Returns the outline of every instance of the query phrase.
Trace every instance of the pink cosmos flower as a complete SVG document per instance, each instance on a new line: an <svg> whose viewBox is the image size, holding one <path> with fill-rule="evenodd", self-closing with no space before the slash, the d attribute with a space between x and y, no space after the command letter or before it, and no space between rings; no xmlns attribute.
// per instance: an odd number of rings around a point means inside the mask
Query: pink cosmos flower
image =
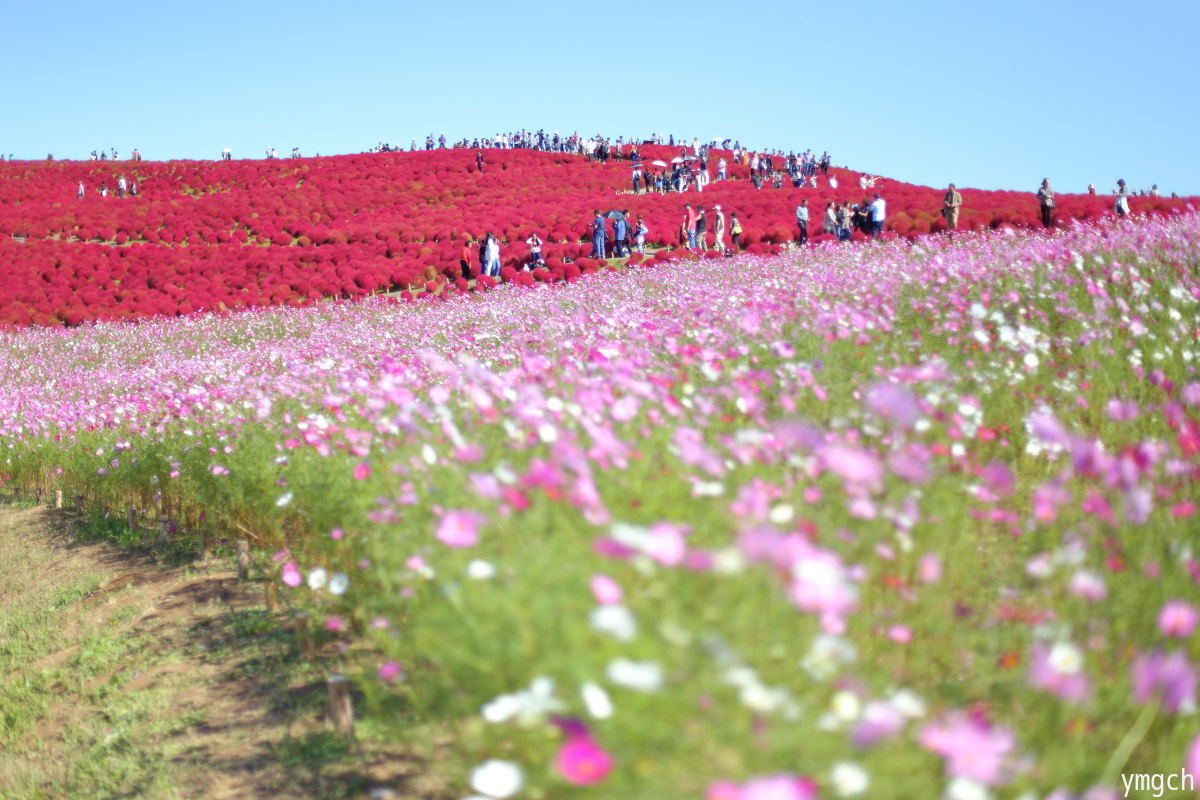
<svg viewBox="0 0 1200 800"><path fill-rule="evenodd" d="M284 565L281 578L283 583L288 586L294 588L299 586L303 580L303 578L299 570L296 562L289 562Z"/></svg>
<svg viewBox="0 0 1200 800"><path fill-rule="evenodd" d="M852 740L858 747L869 747L880 741L897 736L904 730L905 718L902 712L892 703L876 700L872 700L865 705L859 721L852 734Z"/></svg>
<svg viewBox="0 0 1200 800"><path fill-rule="evenodd" d="M1143 654L1134 659L1131 669L1135 702L1142 704L1149 702L1155 695L1159 696L1163 709L1170 713L1178 712L1183 706L1194 704L1197 685L1197 672L1181 650L1167 655L1157 650L1151 653Z"/></svg>
<svg viewBox="0 0 1200 800"><path fill-rule="evenodd" d="M371 467L365 462L360 462L355 468L353 474L354 479L360 481L365 480L371 475Z"/></svg>
<svg viewBox="0 0 1200 800"><path fill-rule="evenodd" d="M810 779L788 774L781 774L767 777L753 778L743 785L738 796L738 800L817 800L818 796L816 784Z"/></svg>
<svg viewBox="0 0 1200 800"><path fill-rule="evenodd" d="M621 603L623 594L620 585L612 578L604 574L594 574L590 580L590 588L597 602L602 605L616 605Z"/></svg>
<svg viewBox="0 0 1200 800"><path fill-rule="evenodd" d="M332 616L325 621L324 626L328 631L335 632L345 631L346 625L343 619L338 616Z"/></svg>
<svg viewBox="0 0 1200 800"><path fill-rule="evenodd" d="M1008 762L1016 746L1016 738L1011 730L992 726L961 713L952 713L938 723L929 725L921 731L920 742L922 746L944 758L947 776L951 778L966 778L991 786L1001 785L1007 782Z"/></svg>
<svg viewBox="0 0 1200 800"><path fill-rule="evenodd" d="M1196 627L1198 620L1197 610L1192 605L1180 600L1167 601L1158 618L1158 627L1165 637L1186 638L1191 636Z"/></svg>
<svg viewBox="0 0 1200 800"><path fill-rule="evenodd" d="M1191 742L1185 754L1184 765L1190 775L1200 775L1200 733Z"/></svg>
<svg viewBox="0 0 1200 800"><path fill-rule="evenodd" d="M1079 703L1084 701L1090 693L1090 684L1086 673L1083 669L1082 653L1073 645L1068 643L1059 643L1049 648L1043 643L1038 643L1033 646L1030 662L1029 677L1032 687L1052 692L1067 702Z"/></svg>
<svg viewBox="0 0 1200 800"><path fill-rule="evenodd" d="M911 629L903 625L894 625L889 628L888 633L888 637L891 641L902 644L907 644L911 642L912 636Z"/></svg>
<svg viewBox="0 0 1200 800"><path fill-rule="evenodd" d="M478 542L479 536L478 530L487 519L481 514L473 511L448 511L443 516L439 524L436 534L437 539L448 546L454 548L462 548L475 546Z"/></svg>
<svg viewBox="0 0 1200 800"><path fill-rule="evenodd" d="M919 576L922 582L927 583L932 583L936 582L940 579L942 572L942 564L940 558L935 554L930 553L922 556L919 563Z"/></svg>
<svg viewBox="0 0 1200 800"><path fill-rule="evenodd" d="M378 674L384 682L391 683L397 680L404 672L402 665L393 660L387 660L379 667Z"/></svg>
<svg viewBox="0 0 1200 800"><path fill-rule="evenodd" d="M920 409L916 399L909 391L898 385L887 383L879 383L869 388L866 399L866 404L871 411L883 419L887 420L903 431L910 429L920 416Z"/></svg>
<svg viewBox="0 0 1200 800"><path fill-rule="evenodd" d="M610 754L594 741L589 734L585 734L571 737L560 749L555 760L555 766L564 779L569 783L576 785L588 785L598 783L604 780L612 770L614 762Z"/></svg>
<svg viewBox="0 0 1200 800"><path fill-rule="evenodd" d="M650 528L648 541L645 550L646 554L665 566L675 566L682 562L686 553L685 530L679 526L664 522L660 522Z"/></svg>
<svg viewBox="0 0 1200 800"><path fill-rule="evenodd" d="M880 491L883 486L884 470L878 459L872 454L864 450L844 445L831 445L822 449L819 454L822 465L842 479L844 486L850 494L861 494Z"/></svg>

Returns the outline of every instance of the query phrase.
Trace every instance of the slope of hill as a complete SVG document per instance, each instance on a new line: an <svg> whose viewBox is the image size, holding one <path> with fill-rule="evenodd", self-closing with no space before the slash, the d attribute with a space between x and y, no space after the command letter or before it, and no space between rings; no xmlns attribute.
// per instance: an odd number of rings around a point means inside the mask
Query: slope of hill
<svg viewBox="0 0 1200 800"><path fill-rule="evenodd" d="M563 281L602 267L585 259L593 210L623 209L645 216L651 248L677 248L683 203L720 204L726 214L737 213L745 231L742 246L759 254L796 236L793 210L802 197L809 199L815 233L826 202L862 200L856 171L833 169L813 188L753 188L745 165L731 163L728 181L711 183L702 193L631 195L629 161L590 162L580 155L521 150L486 150L484 171L477 170L474 151L463 149L280 160L209 162L9 162L0 164L0 231L18 239L0 239L0 278L10 290L0 301L0 325L73 325L88 320L120 320L269 305L302 304L326 297L359 297L380 291L427 289L440 293L465 290L458 263L462 246L492 231L503 241L502 264L517 268L529 258L524 240L536 231L547 243L548 269L535 279ZM942 190L885 180L877 188L889 202L889 230L907 236L939 231ZM1036 224L1038 209L1031 193L965 190L961 227L969 229ZM1108 214L1107 198L1059 194L1058 222ZM1179 210L1185 200L1134 198L1134 213ZM644 161L669 163L680 149L646 145ZM138 196L118 198L115 190L121 176L138 185ZM712 151L712 163L722 156L732 162L730 152ZM75 197L81 182L86 196Z"/></svg>

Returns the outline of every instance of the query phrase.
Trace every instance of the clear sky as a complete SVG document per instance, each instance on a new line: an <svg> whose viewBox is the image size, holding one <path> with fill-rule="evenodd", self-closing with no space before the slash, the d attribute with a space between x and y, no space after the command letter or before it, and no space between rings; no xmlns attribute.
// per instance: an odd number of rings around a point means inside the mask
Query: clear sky
<svg viewBox="0 0 1200 800"><path fill-rule="evenodd" d="M1200 101L1196 35L1200 28L1200 3L1189 2L1081 2L1077 0L921 2L579 2L289 2L174 1L13 3L2 14L6 40L0 54L5 94L0 121L0 152L20 158L84 158L95 148L139 149L147 159L214 158L226 146L238 157L260 157L269 145L285 157L297 145L304 155L361 152L381 141L407 143L430 132L454 138L525 128L641 136L659 132L704 139L731 136L752 147L829 150L835 163L922 184L1034 190L1044 176L1060 191L1083 191L1090 181L1105 193L1123 176L1134 190L1157 183L1164 193L1200 194Z"/></svg>

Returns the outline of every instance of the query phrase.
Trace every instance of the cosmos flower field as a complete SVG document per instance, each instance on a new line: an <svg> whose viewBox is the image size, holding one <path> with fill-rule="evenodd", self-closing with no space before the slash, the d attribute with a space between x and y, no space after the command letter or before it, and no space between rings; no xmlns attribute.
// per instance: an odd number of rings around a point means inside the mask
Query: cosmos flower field
<svg viewBox="0 0 1200 800"><path fill-rule="evenodd" d="M1200 216L1081 223L1046 233L1001 231L643 266L534 289L503 285L485 294L397 306L377 301L0 333L0 466L11 483L80 493L118 509L133 501L227 536L253 531L270 581L319 622L331 668L349 672L363 693L359 712L370 735L403 738L448 732L457 797L803 800L810 798L1107 798L1123 796L1123 774L1200 770L1197 706L1199 387Z"/></svg>

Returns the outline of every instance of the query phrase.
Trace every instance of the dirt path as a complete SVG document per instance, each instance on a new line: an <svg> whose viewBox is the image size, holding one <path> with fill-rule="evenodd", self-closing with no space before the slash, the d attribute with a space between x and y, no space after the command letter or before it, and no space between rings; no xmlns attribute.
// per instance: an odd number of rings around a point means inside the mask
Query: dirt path
<svg viewBox="0 0 1200 800"><path fill-rule="evenodd" d="M75 798L266 798L437 797L437 788L422 780L418 757L334 735L324 724L324 671L299 659L292 638L279 617L264 610L261 584L238 582L228 559L168 568L143 551L122 551L106 543L84 541L87 531L72 514L43 508L0 506L0 764L0 799Z"/></svg>

